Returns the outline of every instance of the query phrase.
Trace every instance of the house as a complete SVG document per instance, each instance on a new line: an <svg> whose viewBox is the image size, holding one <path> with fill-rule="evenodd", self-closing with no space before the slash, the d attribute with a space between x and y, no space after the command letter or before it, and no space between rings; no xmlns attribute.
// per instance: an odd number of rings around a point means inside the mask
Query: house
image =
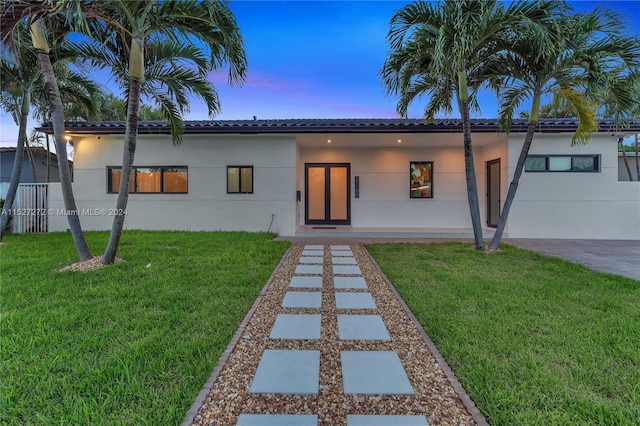
<svg viewBox="0 0 640 426"><path fill-rule="evenodd" d="M141 122L140 126L125 229L272 231L283 236L308 235L355 235L457 237L472 236L466 189L461 122L457 119L434 120L433 124L411 119L291 119L280 120L187 121L183 145L173 145L165 122ZM577 124L573 119L553 119L540 121L504 237L538 238L640 239L640 183L618 181L617 137L640 130L640 123L636 123L626 132L610 131L610 122L603 120L588 144L572 147L570 141ZM125 126L123 122L68 123L67 130L74 142L75 194L83 227L87 230L109 230L119 182ZM475 166L485 235L490 236L495 226L524 140L526 121L516 120L509 136L499 133L496 119L474 119L472 125ZM51 188L49 203L53 212L64 212L59 188ZM50 231L67 229L65 214L55 214L50 219Z"/></svg>
<svg viewBox="0 0 640 426"><path fill-rule="evenodd" d="M25 148L19 183L25 183L46 182L47 172L47 149L40 147L30 147L33 160L32 163L28 150ZM0 150L0 198L4 199L8 189L12 174L16 150L16 147L2 147ZM50 153L50 182L60 182L59 178L57 158L55 153ZM69 160L70 167L74 164Z"/></svg>

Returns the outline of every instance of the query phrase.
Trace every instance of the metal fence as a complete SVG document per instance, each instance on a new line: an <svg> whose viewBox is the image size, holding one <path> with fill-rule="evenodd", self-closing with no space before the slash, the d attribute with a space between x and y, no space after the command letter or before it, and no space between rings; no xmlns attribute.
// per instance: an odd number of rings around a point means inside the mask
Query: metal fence
<svg viewBox="0 0 640 426"><path fill-rule="evenodd" d="M26 183L19 185L16 196L13 220L13 231L16 233L44 233L48 232L48 183Z"/></svg>

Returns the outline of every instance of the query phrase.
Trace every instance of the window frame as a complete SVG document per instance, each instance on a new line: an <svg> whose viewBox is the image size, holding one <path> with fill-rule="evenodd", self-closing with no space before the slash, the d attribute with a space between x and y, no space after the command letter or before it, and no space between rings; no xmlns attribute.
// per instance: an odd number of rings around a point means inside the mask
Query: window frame
<svg viewBox="0 0 640 426"><path fill-rule="evenodd" d="M525 161L524 170L527 173L601 173L601 154L557 154L539 155L535 155L528 155ZM570 158L570 169L566 170L550 170L550 158L563 158L565 157ZM527 170L526 160L532 158L544 158L545 162L544 170ZM574 162L575 158L591 158L593 161L593 170L576 169Z"/></svg>
<svg viewBox="0 0 640 426"><path fill-rule="evenodd" d="M410 199L434 199L434 161L410 161L409 170L409 191ZM420 166L423 165L429 165L430 174L429 179L429 196L414 195L414 189L412 189L413 181L413 170L415 166Z"/></svg>
<svg viewBox="0 0 640 426"><path fill-rule="evenodd" d="M227 194L254 194L254 165L228 165L226 168L226 188ZM238 191L229 191L229 169L238 169ZM247 169L251 170L251 191L242 191L243 184L242 177L242 169Z"/></svg>
<svg viewBox="0 0 640 426"><path fill-rule="evenodd" d="M188 166L134 166L131 168L132 178L131 176L130 186L133 185L133 190L130 190L129 194L188 194L188 176L189 170ZM137 191L137 169L157 169L160 176L160 190L157 192ZM184 169L187 175L186 186L187 187L186 191L178 191L164 192L164 172L173 169ZM119 170L122 174L122 166L107 166L107 194L118 194L118 190L113 187L113 170Z"/></svg>

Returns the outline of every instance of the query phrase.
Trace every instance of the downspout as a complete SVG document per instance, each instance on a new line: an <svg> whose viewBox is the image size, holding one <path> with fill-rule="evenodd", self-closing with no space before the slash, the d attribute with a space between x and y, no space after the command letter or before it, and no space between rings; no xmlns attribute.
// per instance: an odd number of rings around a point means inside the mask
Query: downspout
<svg viewBox="0 0 640 426"><path fill-rule="evenodd" d="M640 170L639 149L639 136L640 136L637 132L635 135L635 156L636 172L637 180L640 181Z"/></svg>

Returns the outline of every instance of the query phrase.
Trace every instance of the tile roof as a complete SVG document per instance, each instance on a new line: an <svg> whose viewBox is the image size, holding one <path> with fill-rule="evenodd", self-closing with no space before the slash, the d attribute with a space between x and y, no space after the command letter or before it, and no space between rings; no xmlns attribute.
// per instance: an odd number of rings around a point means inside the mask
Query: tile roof
<svg viewBox="0 0 640 426"><path fill-rule="evenodd" d="M425 122L421 119L258 119L254 120L231 120L185 121L185 134L215 134L304 133L424 133L461 132L462 128L461 119L437 119L432 122ZM80 122L66 122L66 129L74 133L91 134L124 134L126 122L107 121L98 123ZM538 131L545 132L574 132L578 124L576 119L541 119L537 125ZM166 122L156 121L140 121L139 126L139 134L169 134L169 127ZM497 132L499 127L497 119L471 119L471 132ZM527 132L527 119L515 119L511 129L512 133ZM611 130L611 120L599 120L600 132ZM47 123L36 130L52 133L51 123ZM628 130L633 131L640 131L640 122L634 122Z"/></svg>

